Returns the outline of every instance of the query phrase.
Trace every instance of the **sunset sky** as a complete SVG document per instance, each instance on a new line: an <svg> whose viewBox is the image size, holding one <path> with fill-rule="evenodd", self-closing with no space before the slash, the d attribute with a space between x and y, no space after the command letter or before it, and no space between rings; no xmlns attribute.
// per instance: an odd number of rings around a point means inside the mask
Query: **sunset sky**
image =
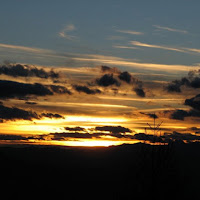
<svg viewBox="0 0 200 200"><path fill-rule="evenodd" d="M7 0L1 1L0 8L0 105L0 144L28 143L79 146L105 146L136 142L143 139L140 133L153 134L147 123L153 125L154 117L157 124L161 124L159 133L166 139L178 137L184 140L200 140L200 28L199 24L200 14L199 10L200 2L196 0L151 0L112 0L108 1L76 0L37 0L33 1L25 0Z"/></svg>

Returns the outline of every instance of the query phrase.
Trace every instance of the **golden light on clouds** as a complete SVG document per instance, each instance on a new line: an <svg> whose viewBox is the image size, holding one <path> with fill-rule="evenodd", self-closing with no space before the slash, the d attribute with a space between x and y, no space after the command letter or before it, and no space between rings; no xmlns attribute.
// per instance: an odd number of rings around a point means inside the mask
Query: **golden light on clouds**
<svg viewBox="0 0 200 200"><path fill-rule="evenodd" d="M12 132L24 134L46 134L52 132L62 132L64 127L69 125L85 127L93 127L89 124L96 125L116 125L116 123L124 123L129 121L129 119L122 117L110 117L86 116L72 115L69 115L65 116L65 119L52 119L44 118L39 120L27 121L20 120L18 121L12 121L4 123L1 124L1 133L12 133Z"/></svg>
<svg viewBox="0 0 200 200"><path fill-rule="evenodd" d="M85 116L67 116L66 119L69 122L83 122L96 123L100 124L103 123L107 123L111 124L114 123L127 122L128 120L128 119L121 117L122 118L112 117L101 117Z"/></svg>
<svg viewBox="0 0 200 200"><path fill-rule="evenodd" d="M4 123L1 127L1 133L4 134L30 134L28 135L37 134L46 134L56 130L56 128L55 128L57 124L44 123L38 123L26 121L17 121L15 122L10 122Z"/></svg>
<svg viewBox="0 0 200 200"><path fill-rule="evenodd" d="M134 142L134 138L128 136L129 133L138 134L145 133L145 128L148 128L147 123L152 123L153 117L153 113L156 113L158 122L164 121L162 128L163 133L167 131L181 130L185 131L190 127L198 127L197 120L192 120L188 117L191 108L184 104L187 92L188 98L194 96L195 91L189 91L188 85L183 85L186 93L171 93L164 88L171 83L179 83L179 81L172 81L177 71L181 72L180 76L187 71L191 67L184 65L176 65L145 63L132 59L123 59L118 57L90 54L92 55L73 55L72 61L99 61L99 64L111 64L111 66L80 67L76 68L60 67L53 69L53 68L21 64L4 64L1 68L2 73L0 83L4 86L8 87L10 91L3 93L5 99L0 102L3 113L0 117L1 122L1 134L16 134L41 136L41 142L37 138L31 142L39 143L58 144L72 146L107 146ZM12 46L2 46L0 43L0 48L5 48L16 49L25 51L40 52L40 49L29 49ZM146 69L164 71L160 78L158 74L152 78L147 73ZM177 110L185 114L187 121L182 116L172 116ZM121 65L127 69L114 67L112 65ZM144 72L133 71L137 68L144 69ZM116 132L115 128L123 128L122 132ZM133 43L134 45L147 46L146 44L138 43ZM170 70L174 73L168 81ZM97 130L97 126L106 129L102 131ZM196 70L192 76L199 75ZM42 137L49 134L49 138ZM163 75L167 75L163 81ZM156 48L161 46L150 46ZM129 72L126 69L134 70ZM128 132L124 131L126 129L130 130ZM62 138L61 134L66 134ZM14 92L12 88L16 87ZM124 136L124 140L120 139Z"/></svg>

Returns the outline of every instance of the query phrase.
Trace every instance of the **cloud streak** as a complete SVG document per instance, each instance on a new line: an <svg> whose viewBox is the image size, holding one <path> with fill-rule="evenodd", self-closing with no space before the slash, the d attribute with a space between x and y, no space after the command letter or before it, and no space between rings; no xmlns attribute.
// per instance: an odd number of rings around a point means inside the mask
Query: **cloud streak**
<svg viewBox="0 0 200 200"><path fill-rule="evenodd" d="M127 59L120 57L103 55L95 54L87 54L67 53L63 53L51 50L45 49L34 48L30 47L20 46L14 45L0 44L0 50L4 52L9 51L9 55L10 53L9 49L10 50L12 50L16 53L20 52L21 54L31 53L32 56L36 56L40 55L44 58L49 57L65 61L69 58L72 62L72 66L74 65L86 63L91 62L96 64L97 65L108 65L117 66L128 67L138 69L142 69L154 71L167 71L171 73L182 72L188 72L189 70L198 68L198 65L194 66L188 65L169 64L155 63L139 62L138 60L132 59ZM198 49L193 49L197 54ZM187 50L182 49L185 51Z"/></svg>
<svg viewBox="0 0 200 200"><path fill-rule="evenodd" d="M200 49L192 48L182 47L176 48L178 47L172 47L163 45L159 45L144 43L137 41L130 41L130 45L131 44L135 46L141 47L152 48L165 50L178 52L190 54L196 54L194 53L198 54L200 53Z"/></svg>
<svg viewBox="0 0 200 200"><path fill-rule="evenodd" d="M119 45L114 45L113 48L126 49L140 49L136 47L125 46Z"/></svg>
<svg viewBox="0 0 200 200"><path fill-rule="evenodd" d="M145 35L143 34L145 33L136 31L130 30L115 30L118 32L132 35Z"/></svg>
<svg viewBox="0 0 200 200"><path fill-rule="evenodd" d="M199 66L178 65L174 65L153 63L137 62L135 60L120 58L122 57L114 57L101 55L97 55L93 54L94 55L89 54L87 55L85 55L74 57L72 59L79 62L92 62L104 65L114 65L127 67L139 69L143 69L155 71L167 71L171 73L177 72L178 71L187 72L192 68L196 68Z"/></svg>
<svg viewBox="0 0 200 200"><path fill-rule="evenodd" d="M188 51L183 50L185 49L170 47L166 46L158 45L143 43L136 41L131 41L130 43L135 46L143 47L152 48L161 49L165 50L174 51L186 53Z"/></svg>
<svg viewBox="0 0 200 200"><path fill-rule="evenodd" d="M176 29L168 27L156 25L153 25L153 27L155 27L160 30L166 30L167 31L180 33L184 34L188 34L188 31L184 30Z"/></svg>
<svg viewBox="0 0 200 200"><path fill-rule="evenodd" d="M19 45L13 45L0 43L0 48L3 49L8 49L19 50L28 52L37 53L52 53L55 51L46 49L32 47L28 47Z"/></svg>
<svg viewBox="0 0 200 200"><path fill-rule="evenodd" d="M78 63L84 63L93 62L98 65L114 65L133 68L139 69L144 68L142 69L157 71L157 70L162 71L168 71L172 73L178 71L183 72L188 71L192 68L196 68L199 66L180 65L151 63L139 62L133 59L127 59L120 57L113 56L109 56L94 54L85 54L69 53L65 53L57 52L52 50L35 48L16 45L1 44L0 42L0 50L4 52L8 51L9 50L14 50L14 52L27 53L32 53L32 56L38 56L38 54L43 57L52 57L60 60L61 59L65 60L70 59L73 63L77 64ZM198 49L193 49L193 51L198 51ZM189 49L192 51L190 48Z"/></svg>

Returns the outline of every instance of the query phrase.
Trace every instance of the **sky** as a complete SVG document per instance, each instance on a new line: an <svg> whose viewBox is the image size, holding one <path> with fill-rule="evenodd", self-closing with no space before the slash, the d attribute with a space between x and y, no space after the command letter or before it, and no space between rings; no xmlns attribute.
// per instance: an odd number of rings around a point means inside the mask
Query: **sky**
<svg viewBox="0 0 200 200"><path fill-rule="evenodd" d="M155 118L155 125L160 127L156 132L163 142L177 138L183 141L194 141L199 140L200 128L199 124L200 112L200 43L199 10L200 2L196 0L175 0L171 1L157 0L117 0L103 1L59 0L55 1L51 0L8 0L1 1L0 12L0 86L1 90L0 99L0 140L1 144L25 143L48 144L56 144L74 146L106 146L127 143L134 143L146 139L151 143L151 138L145 136L154 133L152 129Z"/></svg>

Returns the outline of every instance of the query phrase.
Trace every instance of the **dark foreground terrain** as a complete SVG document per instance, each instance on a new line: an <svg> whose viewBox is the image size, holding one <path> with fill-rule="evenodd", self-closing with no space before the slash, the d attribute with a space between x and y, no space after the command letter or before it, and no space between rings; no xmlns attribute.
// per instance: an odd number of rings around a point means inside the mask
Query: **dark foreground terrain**
<svg viewBox="0 0 200 200"><path fill-rule="evenodd" d="M186 199L199 199L200 183L200 143L186 144L180 144L174 143L167 146L154 146L142 144L127 145L105 148L97 148L69 147L25 145L7 146L0 147L1 191L1 199L63 199L117 199L139 199L143 198L154 199L167 199L171 198Z"/></svg>

